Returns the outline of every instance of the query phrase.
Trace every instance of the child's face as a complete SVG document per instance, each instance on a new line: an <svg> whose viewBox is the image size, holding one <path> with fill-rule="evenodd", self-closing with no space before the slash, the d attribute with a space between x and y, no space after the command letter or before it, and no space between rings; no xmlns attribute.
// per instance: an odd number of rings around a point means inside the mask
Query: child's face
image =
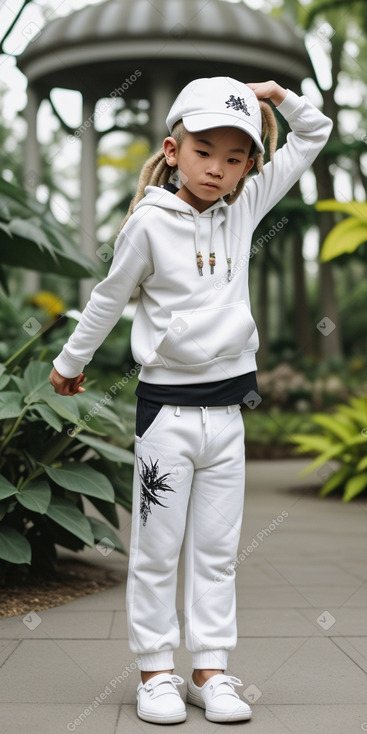
<svg viewBox="0 0 367 734"><path fill-rule="evenodd" d="M236 128L226 126L193 133L187 132L179 149L177 143L172 137L166 138L163 144L168 165L178 167L183 185L176 195L194 207L199 211L203 211L212 205L217 199L230 193L235 187L241 178L245 177L254 164L254 159L248 157L253 142L251 137L243 131Z"/></svg>

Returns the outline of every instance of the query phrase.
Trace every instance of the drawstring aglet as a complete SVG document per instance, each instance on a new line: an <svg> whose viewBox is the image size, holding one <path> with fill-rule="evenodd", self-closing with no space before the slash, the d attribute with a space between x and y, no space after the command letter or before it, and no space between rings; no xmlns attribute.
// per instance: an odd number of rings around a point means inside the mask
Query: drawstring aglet
<svg viewBox="0 0 367 734"><path fill-rule="evenodd" d="M210 270L210 274L213 274L214 272L214 268L216 263L215 258L215 252L210 252L209 260Z"/></svg>
<svg viewBox="0 0 367 734"><path fill-rule="evenodd" d="M227 273L228 281L231 281L232 277L231 266L232 261L230 257L228 257L227 260Z"/></svg>
<svg viewBox="0 0 367 734"><path fill-rule="evenodd" d="M203 276L203 270L202 272L203 264L204 264L203 261L202 253L199 251L198 251L196 256L198 269L199 271L199 275Z"/></svg>

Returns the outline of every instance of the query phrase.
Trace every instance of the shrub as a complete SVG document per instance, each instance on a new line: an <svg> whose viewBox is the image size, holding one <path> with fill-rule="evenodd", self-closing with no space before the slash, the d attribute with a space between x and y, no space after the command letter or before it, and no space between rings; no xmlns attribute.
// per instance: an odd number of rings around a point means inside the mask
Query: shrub
<svg viewBox="0 0 367 734"><path fill-rule="evenodd" d="M121 444L126 443L126 427L112 407L113 403L111 396L89 390L74 397L58 396L49 383L50 363L30 359L24 368L19 365L21 354L0 365L0 579L3 583L11 564L26 564L34 568L49 569L55 566L57 544L75 551L99 542L104 547L112 547L122 553L126 552L111 526L120 527L115 502L131 511L131 488L134 457L130 450L113 444L108 439L112 437ZM83 497L88 498L110 525L96 518L85 516Z"/></svg>
<svg viewBox="0 0 367 734"><path fill-rule="evenodd" d="M331 414L318 413L312 416L313 423L322 428L322 433L304 434L294 434L290 440L298 445L294 452L299 453L314 452L319 455L306 469L301 472L301 476L308 474L332 460L336 460L341 464L335 471L329 464L325 473L326 480L321 488L320 493L322 497L337 489L343 488L343 501L347 502L359 495L367 488L367 396L351 397L348 404L338 405L335 411Z"/></svg>

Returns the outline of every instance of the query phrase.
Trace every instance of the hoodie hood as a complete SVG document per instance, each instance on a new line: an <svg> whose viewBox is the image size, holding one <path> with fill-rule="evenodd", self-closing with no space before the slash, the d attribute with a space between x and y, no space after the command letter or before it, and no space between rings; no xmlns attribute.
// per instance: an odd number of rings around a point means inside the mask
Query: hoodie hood
<svg viewBox="0 0 367 734"><path fill-rule="evenodd" d="M177 196L170 190L164 186L147 186L145 189L145 197L137 203L134 209L134 213L140 208L148 206L156 206L176 213L178 217L188 218L193 220L195 231L194 241L195 253L199 274L202 275L202 256L200 246L200 221L204 219L210 218L210 245L209 250L212 257L213 269L215 266L215 249L213 245L217 229L226 217L225 211L228 206L222 197L215 202L201 213L192 206ZM225 255L228 267L228 280L231 280L231 261L230 238L226 236L224 245L225 249Z"/></svg>
<svg viewBox="0 0 367 734"><path fill-rule="evenodd" d="M220 198L210 206L210 207L200 214L196 209L164 187L164 186L147 186L144 191L146 196L138 202L134 208L134 212L143 206L158 206L167 209L171 209L179 212L195 214L202 216L208 215L208 213L220 208L224 208L228 206L224 199ZM225 216L223 213L223 220Z"/></svg>

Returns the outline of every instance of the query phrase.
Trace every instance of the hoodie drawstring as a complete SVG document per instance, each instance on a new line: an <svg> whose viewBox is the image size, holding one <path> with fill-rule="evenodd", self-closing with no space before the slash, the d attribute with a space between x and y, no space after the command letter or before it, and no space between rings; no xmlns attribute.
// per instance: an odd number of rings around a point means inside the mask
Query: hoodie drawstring
<svg viewBox="0 0 367 734"><path fill-rule="evenodd" d="M195 246L196 258L199 275L203 277L203 271L204 263L203 256L199 248L200 234L200 213L193 211L195 234ZM210 274L214 274L214 270L216 263L215 251L212 250L214 234L214 229L213 220L217 210L213 210L211 218L211 228L209 252L209 260ZM230 241L225 238L225 249L227 265L227 278L230 282L232 278L231 263L232 263L230 255Z"/></svg>

